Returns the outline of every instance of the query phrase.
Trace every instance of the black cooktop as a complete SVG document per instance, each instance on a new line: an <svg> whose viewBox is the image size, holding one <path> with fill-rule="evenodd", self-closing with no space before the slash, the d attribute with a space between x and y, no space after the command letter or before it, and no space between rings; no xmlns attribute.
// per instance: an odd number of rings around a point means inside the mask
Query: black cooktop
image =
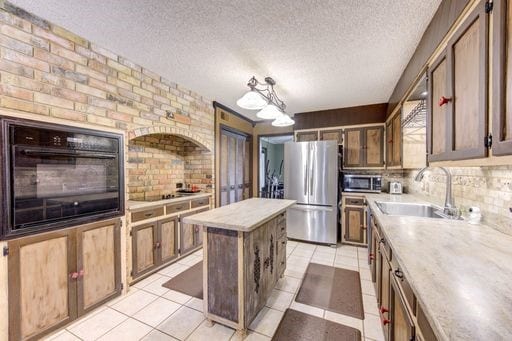
<svg viewBox="0 0 512 341"><path fill-rule="evenodd" d="M200 193L198 192L191 193L183 192L182 193L178 193L168 194L158 196L158 195L149 196L145 196L143 200L142 198L142 201L150 202L163 200L177 198L189 196L193 194Z"/></svg>

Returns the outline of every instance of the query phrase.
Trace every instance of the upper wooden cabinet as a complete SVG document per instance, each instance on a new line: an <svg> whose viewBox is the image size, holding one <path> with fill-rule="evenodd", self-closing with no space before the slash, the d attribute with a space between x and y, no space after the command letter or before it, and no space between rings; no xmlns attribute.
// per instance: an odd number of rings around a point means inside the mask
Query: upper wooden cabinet
<svg viewBox="0 0 512 341"><path fill-rule="evenodd" d="M493 155L508 155L512 154L512 91L510 90L512 86L512 46L511 42L512 36L512 1L506 0L494 0L493 19L493 47L492 74L493 100L492 147Z"/></svg>
<svg viewBox="0 0 512 341"><path fill-rule="evenodd" d="M485 1L481 2L465 20L450 39L445 50L429 68L428 127L428 161L459 160L486 156L488 150L483 140L487 133L487 85L488 33L488 15L485 9Z"/></svg>
<svg viewBox="0 0 512 341"><path fill-rule="evenodd" d="M384 167L384 129L382 125L376 126L344 129L344 167Z"/></svg>
<svg viewBox="0 0 512 341"><path fill-rule="evenodd" d="M300 142L317 141L318 139L318 131L304 131L300 132L297 132L295 138L296 142Z"/></svg>
<svg viewBox="0 0 512 341"><path fill-rule="evenodd" d="M401 113L399 110L386 124L386 165L389 167L401 166L402 162L402 138L401 117Z"/></svg>
<svg viewBox="0 0 512 341"><path fill-rule="evenodd" d="M320 133L320 140L333 140L337 141L340 146L343 142L343 131L340 129L335 129L331 130L321 130Z"/></svg>

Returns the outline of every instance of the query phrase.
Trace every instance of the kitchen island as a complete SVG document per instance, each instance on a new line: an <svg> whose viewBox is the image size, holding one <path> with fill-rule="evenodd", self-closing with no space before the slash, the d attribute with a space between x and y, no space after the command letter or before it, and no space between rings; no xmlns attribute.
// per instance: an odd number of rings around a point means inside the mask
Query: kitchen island
<svg viewBox="0 0 512 341"><path fill-rule="evenodd" d="M294 200L252 198L205 212L183 218L185 223L203 225L203 289L204 295L203 310L207 319L235 328L240 334L245 334L247 328L266 302L279 278L283 275L286 265L286 209L294 204Z"/></svg>

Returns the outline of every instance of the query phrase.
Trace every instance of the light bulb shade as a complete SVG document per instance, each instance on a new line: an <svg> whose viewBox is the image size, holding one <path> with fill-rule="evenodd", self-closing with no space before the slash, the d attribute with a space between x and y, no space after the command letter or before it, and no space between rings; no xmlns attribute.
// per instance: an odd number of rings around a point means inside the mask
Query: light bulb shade
<svg viewBox="0 0 512 341"><path fill-rule="evenodd" d="M280 116L275 119L272 123L272 126L281 127L290 126L294 124L296 122L286 114L281 114Z"/></svg>
<svg viewBox="0 0 512 341"><path fill-rule="evenodd" d="M264 108L267 104L267 100L260 95L260 94L255 91L250 90L240 98L240 99L237 100L236 104L242 108L252 110L256 110Z"/></svg>
<svg viewBox="0 0 512 341"><path fill-rule="evenodd" d="M280 109L274 105L273 104L269 104L266 106L256 114L257 117L263 119L268 119L266 120L274 119L278 118L282 113Z"/></svg>

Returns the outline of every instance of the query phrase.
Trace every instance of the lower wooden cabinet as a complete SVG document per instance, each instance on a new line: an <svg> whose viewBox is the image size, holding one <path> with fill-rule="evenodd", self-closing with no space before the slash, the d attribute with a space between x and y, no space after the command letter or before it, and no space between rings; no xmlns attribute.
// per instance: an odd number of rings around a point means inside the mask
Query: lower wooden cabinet
<svg viewBox="0 0 512 341"><path fill-rule="evenodd" d="M155 222L132 227L131 235L132 237L132 277L135 278L145 274L166 263L178 256L178 215L177 217L162 219Z"/></svg>
<svg viewBox="0 0 512 341"><path fill-rule="evenodd" d="M347 196L343 199L341 223L342 227L341 232L342 238L342 242L352 244L362 245L366 246L366 228L367 230L366 221L366 199L362 196Z"/></svg>
<svg viewBox="0 0 512 341"><path fill-rule="evenodd" d="M120 269L120 219L106 221L14 240L8 242L9 254L8 263L9 281L8 286L9 298L9 340L35 340L48 333L61 327L99 305L121 293Z"/></svg>
<svg viewBox="0 0 512 341"><path fill-rule="evenodd" d="M201 247L203 242L202 226L194 224L187 224L182 222L182 218L202 212L209 210L209 208L204 208L196 211L181 215L180 218L180 255L184 255L189 253Z"/></svg>
<svg viewBox="0 0 512 341"><path fill-rule="evenodd" d="M390 327L390 323L392 322L390 314L391 309L390 304L391 304L390 295L390 276L391 268L385 248L382 241L379 248L380 250L379 256L380 256L380 277L379 294L379 311L383 328L384 334L387 340L389 340Z"/></svg>

